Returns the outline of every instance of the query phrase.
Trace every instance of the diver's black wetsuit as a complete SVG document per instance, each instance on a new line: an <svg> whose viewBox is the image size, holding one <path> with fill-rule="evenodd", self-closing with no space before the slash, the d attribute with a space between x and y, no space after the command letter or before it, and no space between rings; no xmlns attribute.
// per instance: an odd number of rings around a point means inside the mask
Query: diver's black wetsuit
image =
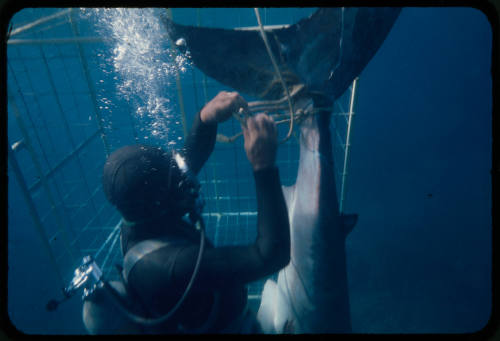
<svg viewBox="0 0 500 341"><path fill-rule="evenodd" d="M254 172L256 187L258 218L258 235L255 243L247 246L236 246L215 248L207 241L199 272L190 293L181 307L171 320L161 327L149 328L150 332L166 333L179 331L174 328L180 322L187 328L195 328L205 321L211 308L215 290L220 293L220 312L214 325L208 332L220 332L243 310L247 300L246 283L256 280L277 271L288 263L290 251L289 226L288 217L277 168L273 167ZM147 255L139 261L129 274L128 281L129 288L137 297L151 317L157 317L168 312L181 297L193 272L199 249L199 235L191 228L183 228L184 221L170 221L166 218L148 226L134 226L122 225L122 251L125 253L139 241L167 236L175 241L171 244ZM185 144L185 158L192 172L198 173L214 148L217 126L204 124L198 114Z"/></svg>

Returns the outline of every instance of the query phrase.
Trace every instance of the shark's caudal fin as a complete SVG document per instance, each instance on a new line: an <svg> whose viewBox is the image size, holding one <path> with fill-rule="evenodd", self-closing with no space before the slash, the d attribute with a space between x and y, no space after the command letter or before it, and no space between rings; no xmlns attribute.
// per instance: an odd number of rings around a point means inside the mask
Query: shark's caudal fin
<svg viewBox="0 0 500 341"><path fill-rule="evenodd" d="M266 30L271 48L286 83L289 88L303 83L310 91L321 91L334 99L340 96L361 72L382 44L400 12L400 8L358 8L348 7L346 8L321 8L312 15L286 28ZM274 100L281 98L285 95L276 75L263 41L258 30L245 30L210 28L179 25L163 16L162 20L171 39L175 42L182 38L182 47L188 51L195 66L214 79L241 92L261 99Z"/></svg>

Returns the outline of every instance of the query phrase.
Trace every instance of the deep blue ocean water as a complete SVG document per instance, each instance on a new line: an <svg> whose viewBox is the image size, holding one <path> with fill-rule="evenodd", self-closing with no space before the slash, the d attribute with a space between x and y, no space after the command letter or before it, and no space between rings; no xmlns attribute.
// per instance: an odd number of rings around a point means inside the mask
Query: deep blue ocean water
<svg viewBox="0 0 500 341"><path fill-rule="evenodd" d="M486 15L474 8L405 8L379 51L360 75L358 100L353 125L346 211L359 213L359 222L347 239L347 261L353 331L383 333L459 333L479 331L489 320L491 309L491 130L492 88L491 75L492 31ZM25 196L10 158L8 172L8 314L15 328L29 334L84 334L81 318L81 299L74 297L54 312L46 312L45 305L50 298L61 298L61 287L71 279L72 270L84 253L98 254L97 261L110 267L119 260L118 243L100 249L119 220L117 213L105 200L99 180L106 152L137 141L180 147L183 137L174 64L167 54L168 44L157 25L157 10L143 13L76 11L55 16L61 9L24 9L12 18L12 35L7 49L8 143L24 142L13 154L30 195ZM240 140L232 145L219 144L200 176L207 199L207 233L219 245L247 242L255 238L255 196L250 168ZM174 20L185 24L227 28L257 25L253 9L173 9ZM186 61L178 60L187 126L204 103L225 87L208 78L205 97L203 75ZM260 10L265 25L291 24L315 11L310 8ZM296 173L297 147L292 141L279 149L278 162L283 184L292 184ZM239 131L235 122L224 123L218 131L230 135ZM27 202L32 202L44 236L38 231ZM63 43L58 39L89 37L95 40ZM44 241L48 241L57 265L49 258ZM259 294L260 283L251 285L250 294ZM216 213L234 213L216 222ZM45 188L38 169L47 177ZM51 15L44 23L36 21Z"/></svg>

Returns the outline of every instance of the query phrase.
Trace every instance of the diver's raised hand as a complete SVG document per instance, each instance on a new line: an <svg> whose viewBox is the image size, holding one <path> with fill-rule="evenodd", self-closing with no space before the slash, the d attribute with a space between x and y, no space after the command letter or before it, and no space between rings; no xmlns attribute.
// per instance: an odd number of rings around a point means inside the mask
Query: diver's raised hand
<svg viewBox="0 0 500 341"><path fill-rule="evenodd" d="M240 108L247 110L248 104L244 98L237 92L233 92L221 91L210 101L205 105L201 111L200 115L201 121L208 124L215 123L220 123L225 121L230 118L233 113L238 112Z"/></svg>
<svg viewBox="0 0 500 341"><path fill-rule="evenodd" d="M271 117L265 114L259 114L254 117L249 117L246 121L246 126L242 125L243 132L245 141L244 146L248 159L252 165L254 171L274 166L276 158L277 146L277 131L275 122Z"/></svg>

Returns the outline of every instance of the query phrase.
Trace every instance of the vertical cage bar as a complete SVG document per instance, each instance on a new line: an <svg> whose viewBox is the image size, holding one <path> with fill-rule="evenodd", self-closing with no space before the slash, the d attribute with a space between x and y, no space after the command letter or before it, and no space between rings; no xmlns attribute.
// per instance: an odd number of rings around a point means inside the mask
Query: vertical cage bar
<svg viewBox="0 0 500 341"><path fill-rule="evenodd" d="M218 192L218 188L216 178L217 180L216 173L216 167L214 163L212 163L212 171L213 177L212 175L214 189L215 205L215 209L217 213L220 213L220 206L218 198L219 197ZM205 105L208 101L207 77L205 73L203 73L203 82L202 80L203 87L204 103ZM197 8L197 26L200 27L201 25L201 12L199 8ZM218 231L219 221L218 219L215 231ZM216 240L215 237L214 240Z"/></svg>
<svg viewBox="0 0 500 341"><path fill-rule="evenodd" d="M107 140L102 121L102 117L100 114L98 103L96 96L96 91L94 86L91 80L89 72L89 68L83 52L83 49L80 42L77 39L75 42L77 46L80 61L83 68L84 73L87 85L89 89L91 99L94 109L94 114L96 118L99 130L101 133L101 138L106 156L106 159L110 154L110 149L109 144ZM70 21L73 32L76 37L79 37L79 33L75 23L73 19L75 10L71 9L70 14Z"/></svg>
<svg viewBox="0 0 500 341"><path fill-rule="evenodd" d="M347 125L347 129L346 138L344 159L343 170L342 174L340 202L339 209L340 213L344 212L343 211L346 188L347 170L350 153L350 140L352 125L352 120L354 113L354 108L356 103L357 97L357 89L358 77L352 82L352 87L350 100L349 113Z"/></svg>
<svg viewBox="0 0 500 341"><path fill-rule="evenodd" d="M181 119L182 121L184 138L186 138L187 134L187 124L185 110L184 106L183 93L181 84L180 75L177 65L176 63L175 65L175 69L176 83L178 98L179 106L181 114ZM168 36L169 38L170 43L173 55L174 55L174 60L176 60L177 54L176 50L174 46L174 42L171 41L170 36ZM167 8L167 17L171 20L173 20L173 16L171 8Z"/></svg>

